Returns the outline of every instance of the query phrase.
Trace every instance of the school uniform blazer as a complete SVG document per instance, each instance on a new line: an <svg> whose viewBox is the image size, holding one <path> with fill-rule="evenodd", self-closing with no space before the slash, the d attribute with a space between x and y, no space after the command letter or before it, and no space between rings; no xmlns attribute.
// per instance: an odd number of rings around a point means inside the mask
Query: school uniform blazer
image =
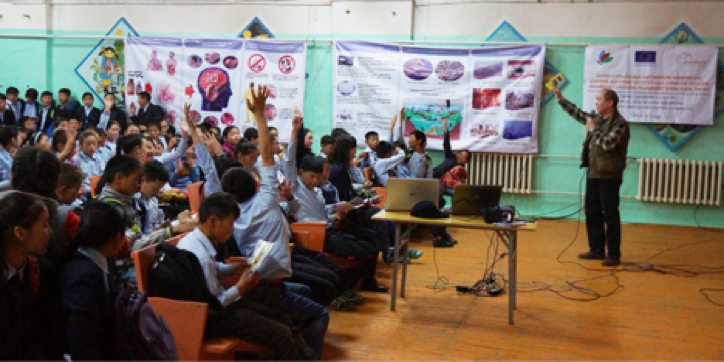
<svg viewBox="0 0 724 362"><path fill-rule="evenodd" d="M340 201L344 201L348 202L352 199L355 194L349 170L341 165L337 164L332 164L330 167L330 174L329 181L337 188L339 196Z"/></svg>
<svg viewBox="0 0 724 362"><path fill-rule="evenodd" d="M3 113L3 117L1 122L0 123L1 124L7 126L12 126L16 124L16 121L14 113L11 109L6 108L6 109Z"/></svg>
<svg viewBox="0 0 724 362"><path fill-rule="evenodd" d="M163 117L163 111L160 106L149 103L146 110L144 111L140 108L136 111L137 115L131 117L131 121L139 125L147 126L150 121Z"/></svg>
<svg viewBox="0 0 724 362"><path fill-rule="evenodd" d="M75 112L75 117L78 119L82 126L86 126L89 125L94 127L97 126L100 119L101 112L97 107L92 107L90 113L86 117L85 107L78 107Z"/></svg>
<svg viewBox="0 0 724 362"><path fill-rule="evenodd" d="M42 104L37 110L38 121L35 128L39 131L47 132L49 128L53 126L53 123L57 115L58 111L54 106L50 106L46 115L45 123L41 131L40 127L43 122L43 109Z"/></svg>
<svg viewBox="0 0 724 362"><path fill-rule="evenodd" d="M114 304L117 293L113 264L109 262L110 277L108 281L108 291L104 280L107 275L89 257L79 251L75 251L68 263L64 266L59 279L63 321L64 325L65 351L75 360L108 360L117 359L115 351L115 319Z"/></svg>

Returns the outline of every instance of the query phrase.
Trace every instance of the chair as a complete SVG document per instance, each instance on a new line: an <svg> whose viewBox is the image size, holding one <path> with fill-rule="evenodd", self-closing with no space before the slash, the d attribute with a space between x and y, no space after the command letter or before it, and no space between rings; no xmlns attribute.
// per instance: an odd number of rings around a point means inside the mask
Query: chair
<svg viewBox="0 0 724 362"><path fill-rule="evenodd" d="M307 249L320 252L331 259L337 264L345 268L354 267L360 265L363 261L357 260L351 261L341 257L330 254L324 252L324 244L326 236L326 232L327 222L297 222L291 224L293 235L294 243L298 244Z"/></svg>
<svg viewBox="0 0 724 362"><path fill-rule="evenodd" d="M96 196L96 187L98 184L101 178L101 176L93 176L88 178L90 185L91 190L90 190L92 198Z"/></svg>
<svg viewBox="0 0 724 362"><path fill-rule="evenodd" d="M192 302L155 297L149 297L149 301L156 313L163 317L170 329L174 338L179 356L179 360L233 360L235 352L239 351L256 354L266 358L273 357L274 353L268 348L237 338L220 338L203 341L203 338L208 310L208 305L204 303ZM148 291L148 274L151 264L155 261L156 251L156 245L151 245L131 254L134 261L139 291Z"/></svg>
<svg viewBox="0 0 724 362"><path fill-rule="evenodd" d="M203 181L193 183L186 186L190 208L193 213L197 213L199 209L200 205L204 198L204 195L202 191Z"/></svg>
<svg viewBox="0 0 724 362"><path fill-rule="evenodd" d="M374 189L377 195L381 197L382 199L378 205L380 205L384 210L386 203L386 188L382 187L375 187Z"/></svg>
<svg viewBox="0 0 724 362"><path fill-rule="evenodd" d="M366 181L372 182L372 173L371 175L372 170L371 167L368 167L363 169L363 173Z"/></svg>

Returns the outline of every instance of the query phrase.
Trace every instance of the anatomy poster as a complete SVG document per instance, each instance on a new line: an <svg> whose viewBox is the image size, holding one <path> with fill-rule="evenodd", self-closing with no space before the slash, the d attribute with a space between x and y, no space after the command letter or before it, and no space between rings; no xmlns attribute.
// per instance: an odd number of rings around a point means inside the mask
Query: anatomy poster
<svg viewBox="0 0 724 362"><path fill-rule="evenodd" d="M428 147L442 150L444 130L442 121L447 119L453 148L487 152L537 153L537 126L545 59L545 46L538 45L474 48L452 48L409 46L363 42L339 42L335 43L334 70L334 126L344 128L361 140L369 129L377 131L383 140L387 138L392 117L404 108L404 118L399 125L406 136L415 129L424 132L428 139Z"/></svg>
<svg viewBox="0 0 724 362"><path fill-rule="evenodd" d="M182 120L184 103L191 104L192 113L198 122L203 122L223 128L234 125L242 129L255 125L247 112L246 99L250 97L249 84L267 85L272 92L265 112L270 124L279 128L290 127L294 106L303 107L306 43L282 43L236 39L172 38L160 37L128 37L126 41L126 98L128 103L135 103L138 109L138 93L143 92L150 93L152 102L164 108L172 125ZM281 138L286 139L288 135L280 131Z"/></svg>

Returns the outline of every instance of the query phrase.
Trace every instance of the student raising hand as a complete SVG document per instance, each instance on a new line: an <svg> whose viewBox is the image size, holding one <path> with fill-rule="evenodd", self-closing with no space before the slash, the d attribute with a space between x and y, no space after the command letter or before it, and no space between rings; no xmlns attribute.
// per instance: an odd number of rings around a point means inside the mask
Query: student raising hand
<svg viewBox="0 0 724 362"><path fill-rule="evenodd" d="M251 88L251 95L252 101L246 99L248 109L253 113L258 129L258 145L262 161L262 167L267 167L275 165L272 148L270 134L265 113L264 112L269 93L267 87L259 85L256 92Z"/></svg>

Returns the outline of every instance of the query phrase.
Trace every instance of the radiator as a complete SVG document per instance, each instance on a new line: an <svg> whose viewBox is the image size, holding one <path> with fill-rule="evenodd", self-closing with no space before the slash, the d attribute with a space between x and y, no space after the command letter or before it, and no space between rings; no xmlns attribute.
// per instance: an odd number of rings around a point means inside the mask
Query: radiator
<svg viewBox="0 0 724 362"><path fill-rule="evenodd" d="M510 154L488 153L472 153L470 161L466 167L468 174L468 185L481 185L502 186L505 193L524 194L532 194L532 188L533 154Z"/></svg>
<svg viewBox="0 0 724 362"><path fill-rule="evenodd" d="M698 205L720 205L721 198L723 162L662 159L639 159L640 166L639 171L639 183L637 199L645 202L674 203Z"/></svg>

